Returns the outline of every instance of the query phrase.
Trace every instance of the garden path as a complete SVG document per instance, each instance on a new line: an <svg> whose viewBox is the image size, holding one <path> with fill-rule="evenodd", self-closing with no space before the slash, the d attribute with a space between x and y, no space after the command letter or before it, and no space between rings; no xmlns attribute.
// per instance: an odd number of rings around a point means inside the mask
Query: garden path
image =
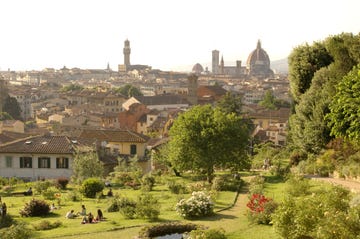
<svg viewBox="0 0 360 239"><path fill-rule="evenodd" d="M306 177L310 178L314 180L317 180L329 183L336 185L340 185L348 189L353 192L358 193L360 193L360 182L351 180L347 180L339 178L325 177L312 176L308 176Z"/></svg>

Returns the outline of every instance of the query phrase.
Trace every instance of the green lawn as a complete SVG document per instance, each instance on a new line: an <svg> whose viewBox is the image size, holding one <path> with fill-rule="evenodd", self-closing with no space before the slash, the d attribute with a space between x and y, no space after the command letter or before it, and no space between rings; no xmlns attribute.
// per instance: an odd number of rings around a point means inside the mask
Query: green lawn
<svg viewBox="0 0 360 239"><path fill-rule="evenodd" d="M140 229L145 225L152 223L158 223L172 221L186 221L207 226L210 228L224 228L229 239L237 239L241 238L252 239L259 239L263 238L276 239L280 238L271 226L255 225L249 224L246 215L246 204L248 201L248 196L245 191L239 195L237 202L234 207L221 211L221 209L228 208L234 201L236 194L233 192L220 192L216 194L215 215L211 217L191 221L185 220L178 215L175 210L175 206L178 200L182 198L189 198L189 194L178 195L170 193L164 184L157 184L151 193L159 200L160 215L158 222L150 222L146 220L134 219L130 220L125 218L118 212L107 212L106 210L110 204L110 199L106 198L100 200L83 198L82 201L73 202L66 199L67 191L63 191L61 195L61 207L45 218L37 217L20 217L19 210L22 209L25 203L30 201L32 197L26 196L2 197L2 201L7 203L8 207L8 213L17 220L27 222L30 228L44 220L52 222L58 221L62 221L62 226L55 229L35 232L35 238L63 238L67 239L76 238L82 238L86 239L106 237L107 238L132 238L137 235ZM104 213L106 220L95 224L81 224L81 219L65 219L66 212L74 208L75 212L80 211L83 203L86 207L88 212L95 214L99 207ZM266 195L279 201L283 196L284 183L274 180L266 183ZM139 190L113 188L113 192L127 197L135 198L142 192ZM42 196L34 194L34 197L42 199ZM24 189L29 186L25 184ZM246 179L247 175L242 175ZM191 182L187 180L186 184Z"/></svg>

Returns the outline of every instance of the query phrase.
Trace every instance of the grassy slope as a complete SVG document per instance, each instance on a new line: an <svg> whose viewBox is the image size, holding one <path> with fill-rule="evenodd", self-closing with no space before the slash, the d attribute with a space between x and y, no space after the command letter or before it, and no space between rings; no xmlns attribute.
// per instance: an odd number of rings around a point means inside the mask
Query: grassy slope
<svg viewBox="0 0 360 239"><path fill-rule="evenodd" d="M132 238L137 235L142 226L151 223L145 220L128 220L123 218L120 213L109 213L105 211L109 204L109 200L105 199L98 201L94 199L85 199L80 202L73 202L63 199L62 204L60 209L54 211L54 214L46 218L32 217L34 218L20 218L18 212L32 197L21 197L3 197L3 199L8 205L8 212L18 220L23 220L31 225L36 224L46 219L52 222L59 220L64 224L61 227L46 231L36 231L36 238L62 238L67 239L78 238L83 239L102 238ZM244 192L239 195L237 202L233 208L219 212L214 216L191 221L191 222L207 226L211 228L223 228L226 232L229 239L239 239L243 238L250 239L254 238L259 239L263 238L272 239L276 239L280 238L274 231L271 226L253 225L249 224L246 215L246 204L248 201L248 195ZM181 217L176 214L174 207L179 198L184 197L188 199L189 195L174 195L167 191L165 185L155 186L155 190L152 192L159 200L159 206L161 206L161 212L159 222L172 221L185 221ZM88 224L84 225L80 224L80 219L65 219L64 216L69 209L73 209L80 212L81 204L85 204L88 212L96 213L97 208L101 208L104 213L107 220L96 224ZM281 199L284 184L273 180L266 185L266 192L267 196L275 198L275 200ZM227 207L234 201L235 194L231 192L222 192L217 195L215 211ZM135 198L139 191L119 189L115 189L113 193L119 193L124 196ZM66 192L61 195L65 198Z"/></svg>

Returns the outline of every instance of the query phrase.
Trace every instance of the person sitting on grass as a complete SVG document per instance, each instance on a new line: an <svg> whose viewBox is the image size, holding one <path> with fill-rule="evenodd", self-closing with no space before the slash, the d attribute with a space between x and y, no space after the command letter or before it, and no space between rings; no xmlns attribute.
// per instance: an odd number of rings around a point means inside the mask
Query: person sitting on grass
<svg viewBox="0 0 360 239"><path fill-rule="evenodd" d="M32 190L31 186L28 190L23 193L25 196L32 196L33 193Z"/></svg>
<svg viewBox="0 0 360 239"><path fill-rule="evenodd" d="M112 197L113 195L112 189L110 188L107 194L108 197Z"/></svg>
<svg viewBox="0 0 360 239"><path fill-rule="evenodd" d="M85 205L82 205L82 209L81 212L76 213L81 216L86 216L87 214L86 215L86 210Z"/></svg>
<svg viewBox="0 0 360 239"><path fill-rule="evenodd" d="M88 216L88 221L89 223L93 223L96 222L92 213L90 212Z"/></svg>
<svg viewBox="0 0 360 239"><path fill-rule="evenodd" d="M100 221L104 220L103 214L100 208L99 210L98 208L97 212L96 221Z"/></svg>
<svg viewBox="0 0 360 239"><path fill-rule="evenodd" d="M74 210L72 210L68 212L67 213L65 217L68 219L72 219L76 217L75 213L74 215Z"/></svg>

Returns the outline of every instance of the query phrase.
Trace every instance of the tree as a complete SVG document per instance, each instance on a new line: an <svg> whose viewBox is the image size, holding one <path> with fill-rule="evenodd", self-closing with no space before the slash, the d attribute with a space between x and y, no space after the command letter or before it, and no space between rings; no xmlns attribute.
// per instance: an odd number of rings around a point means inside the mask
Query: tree
<svg viewBox="0 0 360 239"><path fill-rule="evenodd" d="M229 168L230 167L244 168L249 166L247 151L249 139L249 127L241 118L233 113L226 114L217 108L213 109L209 104L204 106L195 106L188 111L180 115L175 121L170 131L169 152L169 159L172 166L179 170L192 170L206 174L209 182L211 182L213 177L215 167Z"/></svg>
<svg viewBox="0 0 360 239"><path fill-rule="evenodd" d="M78 182L80 183L86 179L88 178L95 177L102 177L103 175L104 169L103 165L100 161L96 152L94 151L86 152L86 153L77 151L75 155L73 163L73 179Z"/></svg>
<svg viewBox="0 0 360 239"><path fill-rule="evenodd" d="M143 95L141 91L137 88L130 84L127 84L123 86L117 89L116 88L116 92L120 93L125 96L128 97L138 96L142 96Z"/></svg>
<svg viewBox="0 0 360 239"><path fill-rule="evenodd" d="M291 93L296 103L300 100L300 96L306 92L309 88L311 84L314 73L321 68L327 66L332 62L332 58L322 42L316 42L311 46L307 44L294 48L289 57L289 77L291 88Z"/></svg>
<svg viewBox="0 0 360 239"><path fill-rule="evenodd" d="M73 91L82 90L83 88L81 85L77 84L72 84L65 86L60 90L64 92Z"/></svg>
<svg viewBox="0 0 360 239"><path fill-rule="evenodd" d="M359 106L360 102L360 65L359 65L356 67L344 77L342 81L336 87L337 91L330 104L330 113L325 117L329 120L328 124L331 128L331 135L338 137L343 137L352 140L360 141L360 122L359 120L360 110Z"/></svg>
<svg viewBox="0 0 360 239"><path fill-rule="evenodd" d="M8 114L12 116L12 118L17 120L21 120L21 109L18 102L17 101L15 97L12 97L8 96L5 101L3 108L3 112L7 112Z"/></svg>
<svg viewBox="0 0 360 239"><path fill-rule="evenodd" d="M13 120L13 117L9 114L6 112L0 112L0 121L5 120Z"/></svg>
<svg viewBox="0 0 360 239"><path fill-rule="evenodd" d="M297 148L304 152L317 153L332 139L331 130L326 116L330 111L329 106L332 99L336 92L335 86L342 81L343 77L353 68L354 64L359 64L360 56L360 35L356 36L346 33L327 38L323 43L327 52L332 59L332 63L311 73L312 77L309 85L304 92L298 95L295 107L295 113L290 118L289 123L290 127L289 134L289 141ZM298 62L293 62L289 67L294 67L296 72L301 70L301 66L305 58L309 63L314 62L317 67L321 66L315 63L325 62L324 59L327 59L326 55L316 54L311 57L312 61L308 61L310 59L306 53L303 60L299 55ZM297 81L291 82L295 78L289 77L292 92L297 91L299 86ZM315 59L317 55L321 59ZM303 71L307 71L305 65Z"/></svg>
<svg viewBox="0 0 360 239"><path fill-rule="evenodd" d="M267 90L265 93L263 100L259 102L259 105L265 107L265 108L273 110L277 108L276 103L276 98L273 93L272 90Z"/></svg>
<svg viewBox="0 0 360 239"><path fill-rule="evenodd" d="M242 105L241 97L238 95L232 94L229 92L228 92L217 102L216 106L222 111L227 114L232 113L239 115L242 113Z"/></svg>

